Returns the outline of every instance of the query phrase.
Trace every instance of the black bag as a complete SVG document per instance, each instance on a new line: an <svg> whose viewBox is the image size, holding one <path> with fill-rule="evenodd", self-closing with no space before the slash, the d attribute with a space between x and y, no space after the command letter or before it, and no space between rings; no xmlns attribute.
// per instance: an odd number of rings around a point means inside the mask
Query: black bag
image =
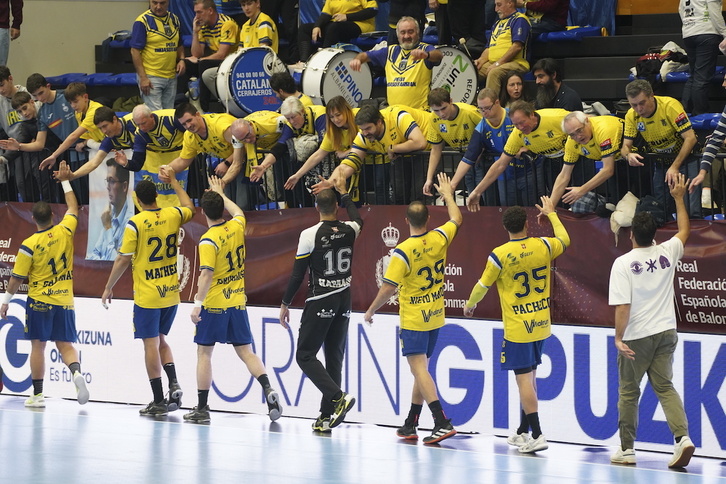
<svg viewBox="0 0 726 484"><path fill-rule="evenodd" d="M645 212L649 212L653 217L657 226L660 227L664 225L667 219L665 209L662 203L652 195L646 195L637 203L635 213Z"/></svg>

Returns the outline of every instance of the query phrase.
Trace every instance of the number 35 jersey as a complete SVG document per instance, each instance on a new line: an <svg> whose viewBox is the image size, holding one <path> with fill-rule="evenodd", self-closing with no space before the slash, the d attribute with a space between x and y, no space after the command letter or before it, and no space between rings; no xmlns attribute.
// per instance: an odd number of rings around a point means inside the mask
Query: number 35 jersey
<svg viewBox="0 0 726 484"><path fill-rule="evenodd" d="M550 308L551 272L551 261L563 253L567 247L562 239L549 237L529 237L510 241L494 249L490 255L484 271L479 281L481 285L489 287L496 282L500 300L506 340L517 343L523 343L537 341L547 338L551 332Z"/></svg>
<svg viewBox="0 0 726 484"><path fill-rule="evenodd" d="M399 287L400 321L401 329L420 331L430 331L443 326L445 321L444 304L444 272L448 247L458 231L458 225L451 220L443 225L418 236L411 236L396 247L383 279L385 282Z"/></svg>
<svg viewBox="0 0 726 484"><path fill-rule="evenodd" d="M179 284L177 268L178 236L180 226L191 220L193 213L188 207L168 207L159 209L145 210L133 216L126 225L122 243L119 251L119 255L132 255L132 263L134 302L140 307L149 309L164 308L179 304Z"/></svg>
<svg viewBox="0 0 726 484"><path fill-rule="evenodd" d="M228 221L213 226L202 236L199 244L200 270L207 269L213 271L212 283L203 303L205 308L226 309L232 307L246 307L245 282L245 261L246 251L244 237L246 222L245 217L240 215Z"/></svg>
<svg viewBox="0 0 726 484"><path fill-rule="evenodd" d="M60 223L49 228L35 233L26 239L22 243L11 275L22 280L28 277L29 283L28 296L43 303L61 306L73 307L73 262L74 252L73 239L77 226L78 221L76 215L66 214Z"/></svg>

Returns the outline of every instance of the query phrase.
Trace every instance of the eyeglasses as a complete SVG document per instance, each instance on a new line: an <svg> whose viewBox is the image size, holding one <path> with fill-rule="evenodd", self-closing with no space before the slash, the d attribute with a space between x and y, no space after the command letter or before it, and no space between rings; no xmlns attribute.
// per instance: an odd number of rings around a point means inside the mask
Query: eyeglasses
<svg viewBox="0 0 726 484"><path fill-rule="evenodd" d="M494 103L489 106L481 106L477 108L479 112L480 112L484 113L489 112L495 107L496 103Z"/></svg>
<svg viewBox="0 0 726 484"><path fill-rule="evenodd" d="M585 127L583 124L582 126L575 130L570 133L567 133L567 135L574 138L574 137L578 137L582 135L584 133Z"/></svg>

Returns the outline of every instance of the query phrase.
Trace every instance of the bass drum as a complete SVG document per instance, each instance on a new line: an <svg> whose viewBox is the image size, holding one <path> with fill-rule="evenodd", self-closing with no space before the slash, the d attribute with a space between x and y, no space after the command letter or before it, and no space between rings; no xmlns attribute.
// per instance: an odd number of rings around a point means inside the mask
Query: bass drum
<svg viewBox="0 0 726 484"><path fill-rule="evenodd" d="M369 99L372 91L372 74L368 64L362 64L360 72L352 71L349 67L349 62L356 57L357 52L331 48L324 48L311 56L303 73L301 82L303 93L311 97L315 104L324 105L326 101L336 96L342 96L351 107L357 107L362 100Z"/></svg>
<svg viewBox="0 0 726 484"><path fill-rule="evenodd" d="M441 46L436 48L443 53L443 58L440 64L432 69L432 77L431 88L443 88L449 91L451 96L452 102L460 102L468 104L473 104L477 91L477 72L474 64L467 54L454 47L446 46Z"/></svg>
<svg viewBox="0 0 726 484"><path fill-rule="evenodd" d="M216 80L216 84L220 102L231 115L242 117L257 111L264 110L277 111L282 103L270 87L269 79L273 73L286 71L286 67L271 48L262 46L243 49L227 57L220 66Z"/></svg>

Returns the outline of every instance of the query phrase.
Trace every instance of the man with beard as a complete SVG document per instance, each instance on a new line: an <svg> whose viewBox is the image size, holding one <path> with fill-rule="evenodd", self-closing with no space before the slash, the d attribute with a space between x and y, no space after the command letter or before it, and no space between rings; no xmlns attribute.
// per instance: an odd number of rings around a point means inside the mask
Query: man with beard
<svg viewBox="0 0 726 484"><path fill-rule="evenodd" d="M403 17L397 22L396 30L398 37L399 45L389 45L387 49L359 53L355 58L351 60L349 66L354 71L360 71L361 65L370 61L373 65L385 68L385 77L387 81L387 98L390 104L399 104L420 109L426 109L427 99L430 88L433 67L439 64L443 58L443 53L430 45L420 42L420 28L418 23L413 17Z"/></svg>
<svg viewBox="0 0 726 484"><path fill-rule="evenodd" d="M537 61L534 65L532 70L537 86L535 105L536 109L551 108L561 108L570 111L580 111L583 109L582 102L578 93L562 82L562 76L556 61L551 58L544 58Z"/></svg>

